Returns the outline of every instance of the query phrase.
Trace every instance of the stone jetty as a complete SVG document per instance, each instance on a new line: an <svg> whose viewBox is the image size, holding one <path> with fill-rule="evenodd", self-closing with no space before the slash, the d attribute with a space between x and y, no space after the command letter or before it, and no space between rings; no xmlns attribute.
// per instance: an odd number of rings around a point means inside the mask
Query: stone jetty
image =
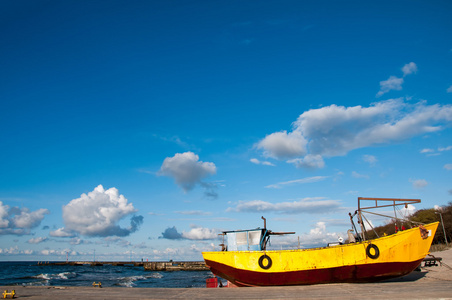
<svg viewBox="0 0 452 300"><path fill-rule="evenodd" d="M135 262L113 261L68 261L64 262L39 262L38 265L59 265L82 266L84 265L95 266L111 265L116 266L127 266L144 267L145 270L150 271L200 271L209 270L203 261L176 261L154 262Z"/></svg>

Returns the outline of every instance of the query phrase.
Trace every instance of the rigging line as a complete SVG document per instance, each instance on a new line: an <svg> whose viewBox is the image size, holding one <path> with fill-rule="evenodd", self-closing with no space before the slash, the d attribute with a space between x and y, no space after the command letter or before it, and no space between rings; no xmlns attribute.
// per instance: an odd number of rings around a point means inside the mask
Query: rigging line
<svg viewBox="0 0 452 300"><path fill-rule="evenodd" d="M426 223L418 222L406 219L402 219L396 218L397 220L402 221L409 222L417 224L421 224L422 225ZM364 212L375 215L389 218L394 219L394 217L380 214L367 211Z"/></svg>
<svg viewBox="0 0 452 300"><path fill-rule="evenodd" d="M400 207L397 207L397 209L399 213L403 218L403 220L409 220L408 217L409 214L407 210L406 209L404 214L402 210ZM411 223L408 222L414 222L412 221L407 221L410 227L411 228L412 228ZM403 222L402 225L403 227Z"/></svg>
<svg viewBox="0 0 452 300"><path fill-rule="evenodd" d="M372 225L365 216L363 213L362 216L363 216L365 220L369 225L372 229L377 237L379 237L379 236Z"/></svg>

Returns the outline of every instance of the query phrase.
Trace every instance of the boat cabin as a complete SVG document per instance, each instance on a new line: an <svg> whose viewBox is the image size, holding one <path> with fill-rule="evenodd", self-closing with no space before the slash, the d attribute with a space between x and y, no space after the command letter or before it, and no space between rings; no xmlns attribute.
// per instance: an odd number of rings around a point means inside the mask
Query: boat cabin
<svg viewBox="0 0 452 300"><path fill-rule="evenodd" d="M223 232L223 237L226 236L227 242L227 247L223 245L223 251L258 251L265 250L267 242L269 238L268 230L259 228L256 229L249 230L227 231Z"/></svg>

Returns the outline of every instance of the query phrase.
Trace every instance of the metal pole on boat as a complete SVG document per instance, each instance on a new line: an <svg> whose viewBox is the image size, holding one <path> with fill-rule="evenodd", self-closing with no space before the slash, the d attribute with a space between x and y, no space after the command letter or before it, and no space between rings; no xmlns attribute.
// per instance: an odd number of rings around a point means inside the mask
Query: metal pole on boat
<svg viewBox="0 0 452 300"><path fill-rule="evenodd" d="M446 246L448 246L448 244L445 230L443 221L442 216L443 215L439 212L435 212L435 214L439 214L440 216L442 226L445 240Z"/></svg>
<svg viewBox="0 0 452 300"><path fill-rule="evenodd" d="M350 220L351 222L352 228L356 234L356 239L357 237L358 241L361 241L362 240L358 231L353 220L353 218L357 213L357 211L354 211L356 212L352 215L349 211Z"/></svg>
<svg viewBox="0 0 452 300"><path fill-rule="evenodd" d="M365 235L365 230L361 214L361 211L358 211L358 222L360 225L362 232L362 240L364 241L366 240Z"/></svg>

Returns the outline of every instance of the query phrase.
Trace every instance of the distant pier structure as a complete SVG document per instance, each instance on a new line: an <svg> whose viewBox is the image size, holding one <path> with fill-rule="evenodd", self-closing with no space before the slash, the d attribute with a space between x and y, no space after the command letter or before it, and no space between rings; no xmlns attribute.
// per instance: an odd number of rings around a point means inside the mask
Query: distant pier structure
<svg viewBox="0 0 452 300"><path fill-rule="evenodd" d="M145 270L150 271L204 271L209 269L203 261L177 261L155 262L135 262L113 261L68 261L64 262L38 262L38 265L58 265L81 266L85 265L94 266L112 265L115 266L125 266L144 267Z"/></svg>

